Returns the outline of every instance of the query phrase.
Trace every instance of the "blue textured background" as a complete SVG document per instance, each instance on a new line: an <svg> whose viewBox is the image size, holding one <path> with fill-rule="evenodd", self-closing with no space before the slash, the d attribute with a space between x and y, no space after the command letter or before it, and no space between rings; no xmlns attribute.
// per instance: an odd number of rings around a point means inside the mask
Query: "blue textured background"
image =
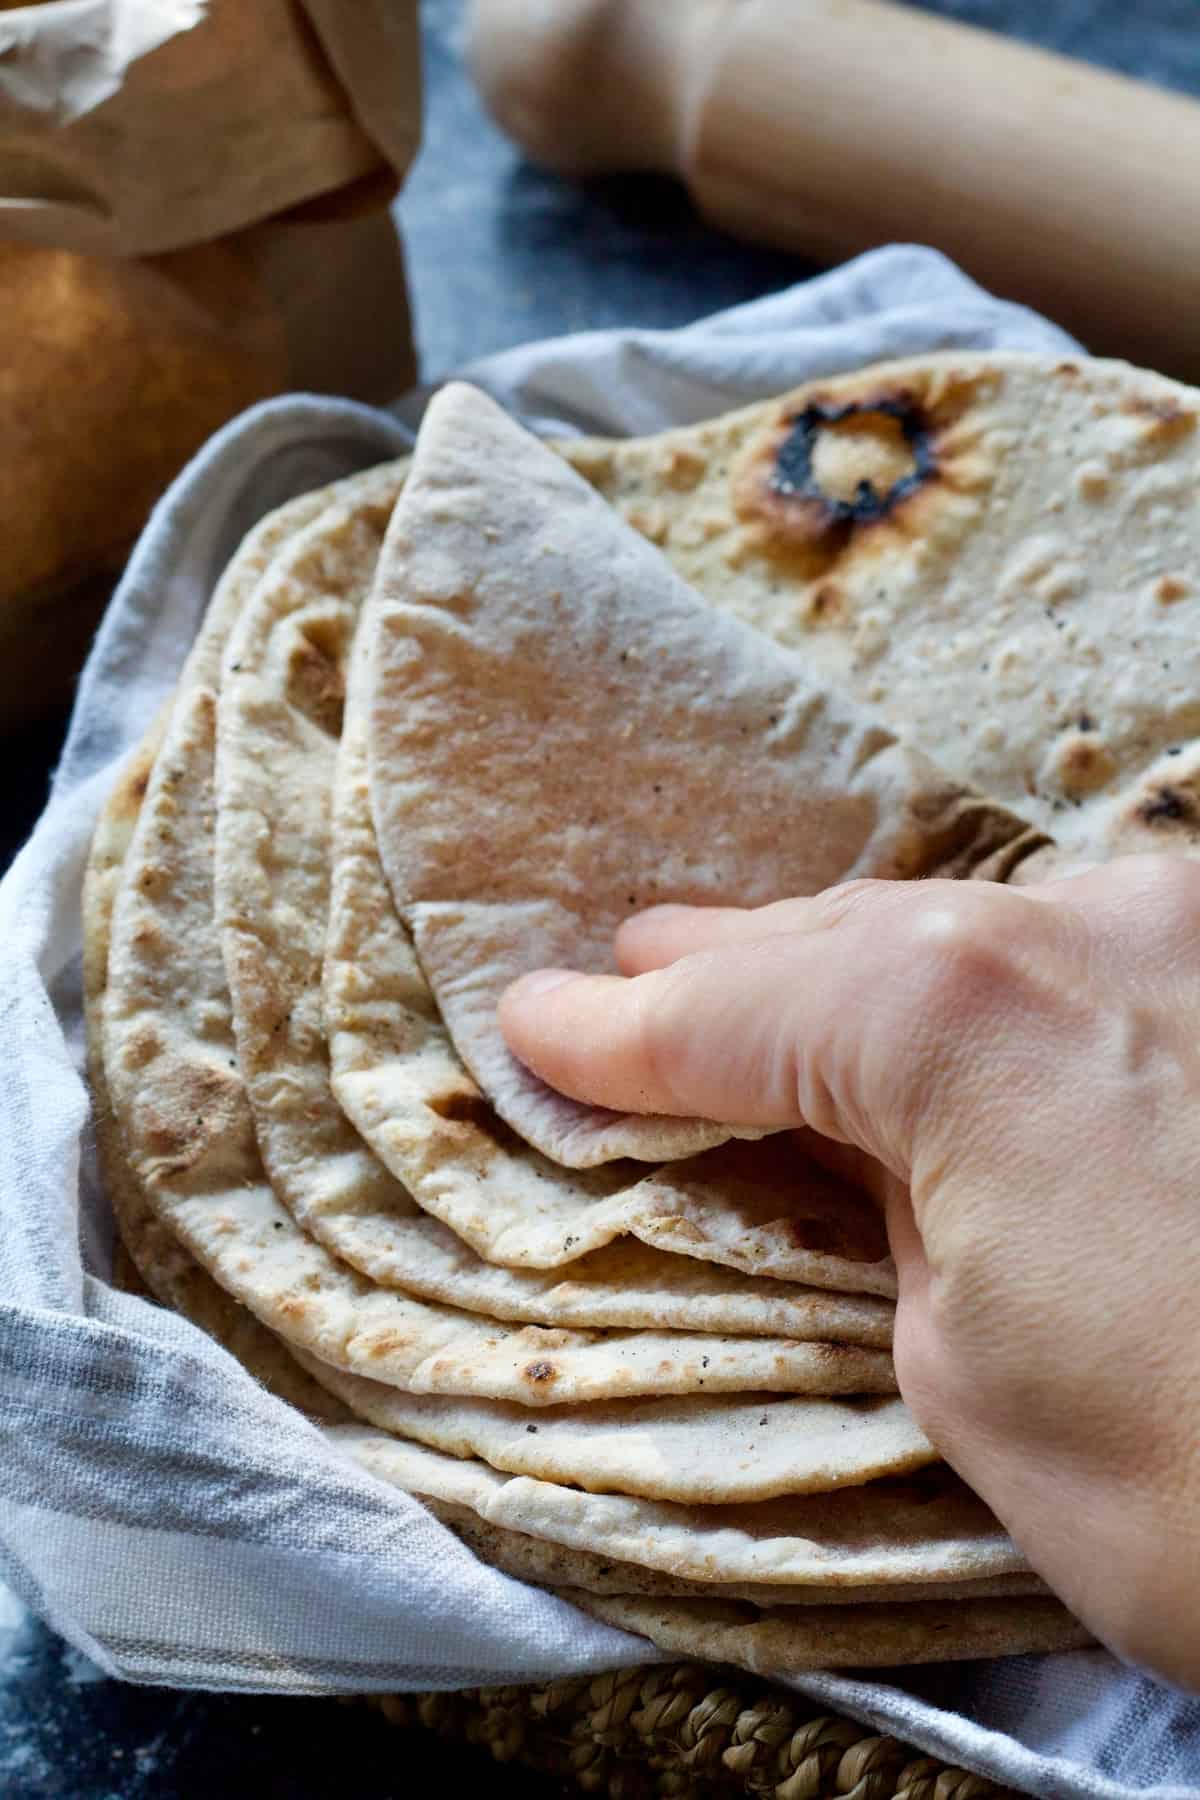
<svg viewBox="0 0 1200 1800"><path fill-rule="evenodd" d="M528 167L486 119L460 69L461 0L425 0L426 142L398 208L407 244L423 373L435 378L475 355L540 336L623 323L668 327L794 281L810 271L796 258L747 248L701 225L675 183L624 179L571 187ZM206 1696L130 1688L93 1678L94 1672L34 1620L5 1616L0 1589L0 1798L8 1800L371 1800L421 1793L433 1783L450 1797L478 1781L495 1800L534 1799L560 1790L474 1752L416 1734L404 1738L365 1710L352 1713L334 1703ZM936 0L924 9L1007 32L1200 95L1200 0ZM39 808L64 724L58 717L6 743L7 790L0 798L0 867L23 838Z"/></svg>

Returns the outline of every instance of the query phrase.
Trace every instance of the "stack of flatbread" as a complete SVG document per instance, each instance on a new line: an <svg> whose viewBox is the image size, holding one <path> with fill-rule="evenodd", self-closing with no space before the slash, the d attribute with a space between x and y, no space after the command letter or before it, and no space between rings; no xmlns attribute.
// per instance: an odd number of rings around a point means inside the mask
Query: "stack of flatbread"
<svg viewBox="0 0 1200 1800"><path fill-rule="evenodd" d="M148 1289L195 1320L377 1476L420 1497L483 1558L677 1652L778 1672L1060 1648L1086 1640L983 1503L941 1462L898 1396L890 1353L895 1280L880 1219L867 1199L810 1164L793 1136L592 1109L553 1093L511 1057L496 1026L496 1002L511 978L545 963L608 969L619 921L656 900L754 905L858 876L1022 879L1066 856L1184 836L1199 804L1195 397L1115 365L951 355L874 370L649 442L540 445L474 389L448 387L430 405L411 464L382 467L291 503L256 527L223 576L171 703L120 778L96 830L84 899L90 1052L103 1168L123 1239Z"/></svg>

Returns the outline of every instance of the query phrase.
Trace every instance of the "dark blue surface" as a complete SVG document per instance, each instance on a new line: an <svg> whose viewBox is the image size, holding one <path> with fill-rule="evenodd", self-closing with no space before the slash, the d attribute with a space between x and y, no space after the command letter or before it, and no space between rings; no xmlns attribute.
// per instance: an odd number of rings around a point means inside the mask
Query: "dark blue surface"
<svg viewBox="0 0 1200 1800"><path fill-rule="evenodd" d="M418 1800L436 1776L447 1800L479 1783L497 1800L542 1800L561 1791L553 1783L496 1768L488 1754L390 1726L375 1709L359 1702L204 1695L136 1687L93 1679L94 1671L50 1633L30 1619L5 1654L3 1626L0 1630L0 1667L8 1676L0 1701L0 1795L5 1800L335 1800Z"/></svg>
<svg viewBox="0 0 1200 1800"><path fill-rule="evenodd" d="M802 278L807 268L795 258L746 248L700 225L677 184L626 180L571 187L528 167L487 121L463 76L457 53L461 0L426 0L427 140L399 208L407 243L424 375L433 378L482 353L536 337L615 324L672 326ZM498 1800L558 1791L518 1770L499 1770L480 1754L393 1730L364 1708L352 1713L334 1703L176 1694L93 1680L86 1665L33 1620L8 1631L0 1619L0 1797L10 1800L316 1800L335 1795L370 1800L418 1792L435 1780L450 1796L481 1780ZM1200 0L939 0L927 9L1006 31L1200 94ZM64 723L57 719L8 741L6 790L0 797L0 867L7 862L39 810Z"/></svg>

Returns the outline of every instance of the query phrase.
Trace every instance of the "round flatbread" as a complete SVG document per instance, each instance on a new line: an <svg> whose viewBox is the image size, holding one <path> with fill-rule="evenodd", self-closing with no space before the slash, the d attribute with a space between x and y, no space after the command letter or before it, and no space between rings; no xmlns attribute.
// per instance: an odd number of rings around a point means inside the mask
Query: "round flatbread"
<svg viewBox="0 0 1200 1800"><path fill-rule="evenodd" d="M1194 497L1200 480L1200 397L1194 389L1119 362L1021 353L948 351L818 380L776 399L647 439L571 443L571 462L706 598L801 652L812 669L918 742L951 775L974 784L1057 838L1072 859L1138 849L1193 848L1200 836L1200 528Z"/></svg>
<svg viewBox="0 0 1200 1800"><path fill-rule="evenodd" d="M818 1669L884 1667L1070 1650L1092 1644L1091 1634L1053 1597L997 1598L854 1607L768 1608L710 1600L604 1596L568 1589L563 1594L595 1618L645 1637L668 1655L722 1662L774 1677Z"/></svg>
<svg viewBox="0 0 1200 1800"><path fill-rule="evenodd" d="M620 1402L544 1409L533 1423L526 1408L496 1402L462 1401L405 1394L384 1384L345 1375L296 1352L305 1369L357 1417L388 1432L462 1458L477 1458L495 1469L586 1489L703 1505L754 1501L783 1495L827 1491L925 1467L938 1460L936 1453L900 1399L831 1400L756 1395Z"/></svg>
<svg viewBox="0 0 1200 1800"><path fill-rule="evenodd" d="M411 1491L463 1505L494 1525L690 1581L838 1587L868 1584L902 1589L909 1583L970 1580L1028 1572L1028 1565L986 1506L943 1464L909 1477L880 1481L825 1494L806 1494L743 1505L685 1505L579 1491L555 1483L501 1473L474 1459L461 1459L358 1425L331 1428L338 1445L382 1478Z"/></svg>

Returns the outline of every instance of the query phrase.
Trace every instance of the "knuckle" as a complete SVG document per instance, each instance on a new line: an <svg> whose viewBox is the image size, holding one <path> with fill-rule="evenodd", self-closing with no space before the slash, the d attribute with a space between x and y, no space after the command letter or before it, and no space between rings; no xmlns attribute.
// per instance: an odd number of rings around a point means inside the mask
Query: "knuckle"
<svg viewBox="0 0 1200 1800"><path fill-rule="evenodd" d="M895 921L892 951L907 990L921 1012L960 1016L989 1002L1015 978L1024 917L1018 920L1008 906L998 902L999 893L949 882L918 884Z"/></svg>

